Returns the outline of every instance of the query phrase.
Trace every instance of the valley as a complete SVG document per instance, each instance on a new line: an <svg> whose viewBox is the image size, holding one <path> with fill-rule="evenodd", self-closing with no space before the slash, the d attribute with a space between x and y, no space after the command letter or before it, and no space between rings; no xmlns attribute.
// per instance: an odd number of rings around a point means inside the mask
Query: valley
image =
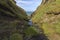
<svg viewBox="0 0 60 40"><path fill-rule="evenodd" d="M14 0L0 0L0 40L60 40L60 0L42 0L41 6L40 4L34 12L32 11L27 11L20 7L16 5L16 1Z"/></svg>

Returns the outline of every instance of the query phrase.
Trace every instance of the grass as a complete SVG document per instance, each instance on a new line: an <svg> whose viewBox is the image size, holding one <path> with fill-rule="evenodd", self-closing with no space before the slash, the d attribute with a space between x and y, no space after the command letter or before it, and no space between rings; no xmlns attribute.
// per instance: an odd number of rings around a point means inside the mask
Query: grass
<svg viewBox="0 0 60 40"><path fill-rule="evenodd" d="M10 40L23 40L23 38L21 34L15 33L16 34L12 34L10 37Z"/></svg>
<svg viewBox="0 0 60 40"><path fill-rule="evenodd" d="M35 15L32 16L32 21L37 23L40 24L41 23L43 25L39 26L43 28L46 35L50 36L51 34L51 37L53 38L55 37L52 37L53 36L52 33L53 34L60 35L60 20L59 22L60 18L60 14L57 13L60 13L60 0L53 1L53 0L50 2L50 0L44 4L42 3L43 4L39 6L35 12ZM59 15L54 15L57 14ZM50 39L52 40L53 40L53 39ZM58 34L56 34L56 33L57 33Z"/></svg>
<svg viewBox="0 0 60 40"><path fill-rule="evenodd" d="M2 1L4 0L0 0L1 1L0 4L1 6L0 11L5 13L2 14L6 13L4 14L9 15L16 18L17 16L17 19L23 19L27 20L27 16L25 11L21 8L16 5L17 4L12 1L14 0L8 0L8 3L6 0Z"/></svg>
<svg viewBox="0 0 60 40"><path fill-rule="evenodd" d="M34 27L27 27L29 28L25 29L25 31L24 31L27 36L31 36L36 35L38 34L37 29L36 31Z"/></svg>
<svg viewBox="0 0 60 40"><path fill-rule="evenodd" d="M24 26L22 27L27 27L28 23L28 19L25 11L24 12L24 8L23 10L22 8L17 6L14 0L0 0L0 40L8 40L8 37L7 36L11 37L10 38L9 40L19 40L23 40L22 35L18 34L22 32L20 31L24 29L20 27ZM18 29L18 27L19 27L19 28Z"/></svg>

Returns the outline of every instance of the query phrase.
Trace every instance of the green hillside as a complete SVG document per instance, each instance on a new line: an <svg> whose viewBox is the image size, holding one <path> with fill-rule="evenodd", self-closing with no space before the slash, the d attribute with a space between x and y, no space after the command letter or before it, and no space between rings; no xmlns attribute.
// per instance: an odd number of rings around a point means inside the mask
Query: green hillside
<svg viewBox="0 0 60 40"><path fill-rule="evenodd" d="M23 33L24 28L28 27L28 19L25 11L21 8L17 6L15 1L13 0L0 0L0 40L22 40L24 38L22 36L24 32Z"/></svg>
<svg viewBox="0 0 60 40"><path fill-rule="evenodd" d="M49 40L47 39L52 40L60 40L60 0L42 0L42 2L40 6L39 6L35 12L32 12L34 13L30 16L32 17L31 20L33 21L28 20L30 19L26 14L25 10L20 7L17 6L15 1L13 0L0 0L0 40ZM32 22L32 25L29 25L29 22Z"/></svg>
<svg viewBox="0 0 60 40"><path fill-rule="evenodd" d="M33 23L37 23L40 27L41 28L45 29L44 30L44 33L47 35L50 40L60 40L60 0L42 0L42 2L40 6L39 6L35 12L33 12L32 17L32 19Z"/></svg>

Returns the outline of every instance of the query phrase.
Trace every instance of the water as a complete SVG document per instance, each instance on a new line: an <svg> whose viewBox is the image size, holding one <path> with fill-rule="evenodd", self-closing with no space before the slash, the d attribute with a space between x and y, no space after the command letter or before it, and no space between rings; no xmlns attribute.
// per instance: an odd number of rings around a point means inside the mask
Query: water
<svg viewBox="0 0 60 40"><path fill-rule="evenodd" d="M32 26L33 24L32 20L29 20L28 24Z"/></svg>

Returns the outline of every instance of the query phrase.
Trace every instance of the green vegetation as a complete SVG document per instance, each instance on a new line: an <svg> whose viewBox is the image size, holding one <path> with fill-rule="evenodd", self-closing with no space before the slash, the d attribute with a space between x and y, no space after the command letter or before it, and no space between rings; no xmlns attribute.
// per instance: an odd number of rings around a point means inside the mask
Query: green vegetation
<svg viewBox="0 0 60 40"><path fill-rule="evenodd" d="M15 1L13 0L0 0L0 40L10 40L8 39L13 40L23 40L23 35L25 37L26 36L30 36L28 37L32 36L30 37L37 35L39 35L40 31L39 33L38 30L37 31L35 27L30 27L28 23L28 18L25 11L23 11L25 10L17 6ZM60 0L43 0L43 2L42 3L32 15L32 19L33 23L37 23L40 27L40 28L44 29L44 32L42 34L46 34L50 40L60 40ZM21 36L21 34L22 34L22 35ZM42 35L42 36L43 36L44 35Z"/></svg>
<svg viewBox="0 0 60 40"><path fill-rule="evenodd" d="M24 33L23 31L23 27L24 28L28 27L28 18L25 11L23 11L25 10L17 6L15 1L13 0L0 0L0 40L10 40L8 39L13 40L23 40L23 38L21 34L19 33Z"/></svg>
<svg viewBox="0 0 60 40"><path fill-rule="evenodd" d="M60 0L44 0L46 1L43 0L42 4L41 4L33 14L32 17L32 21L38 24L41 24L39 26L43 28L44 29L44 33L48 36L50 40L60 40L60 20L59 22L60 18Z"/></svg>
<svg viewBox="0 0 60 40"><path fill-rule="evenodd" d="M23 21L23 19L27 20L27 16L25 11L21 8L17 6L15 2L11 0L6 0L8 1L4 0L5 1L0 0L0 13L2 13L8 15L9 15L18 19L22 19Z"/></svg>
<svg viewBox="0 0 60 40"><path fill-rule="evenodd" d="M24 31L27 36L31 36L39 34L38 33L36 29L37 28L31 27L27 27L29 28L25 29L25 31Z"/></svg>
<svg viewBox="0 0 60 40"><path fill-rule="evenodd" d="M10 40L23 40L23 39L22 35L21 35L17 33L14 34L10 36Z"/></svg>

